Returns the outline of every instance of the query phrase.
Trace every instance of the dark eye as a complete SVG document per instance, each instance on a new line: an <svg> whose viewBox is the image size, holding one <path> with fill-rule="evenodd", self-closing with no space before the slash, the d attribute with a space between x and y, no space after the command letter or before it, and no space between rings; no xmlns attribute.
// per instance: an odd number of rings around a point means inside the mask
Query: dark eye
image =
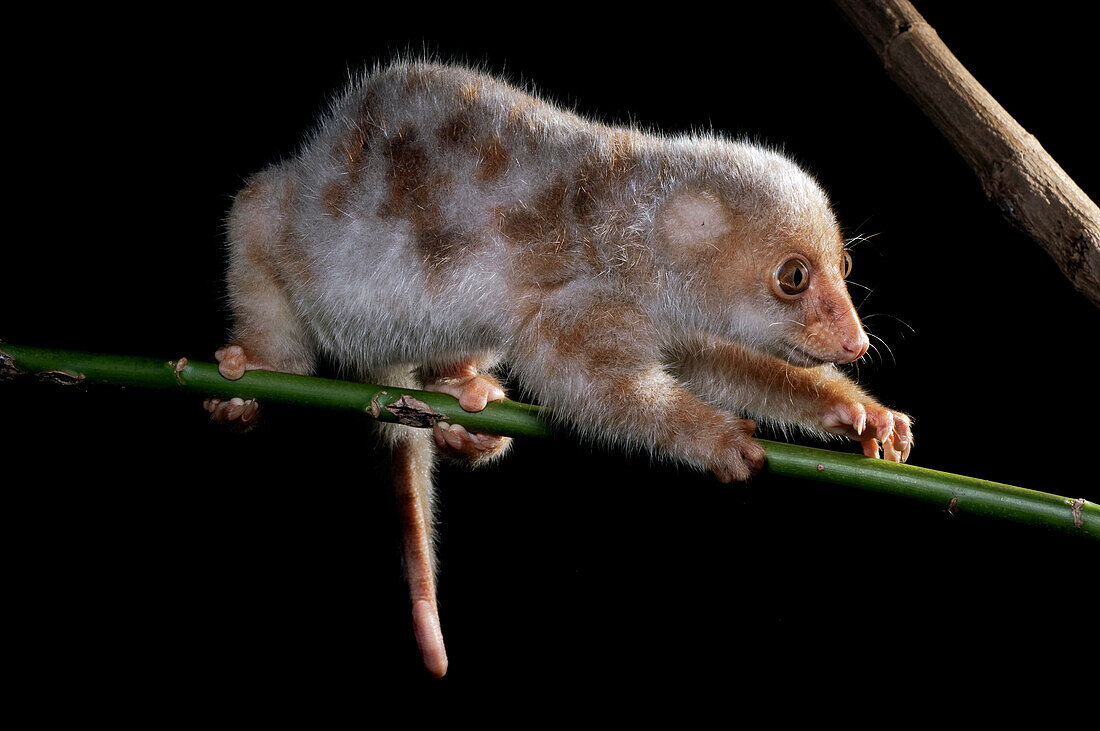
<svg viewBox="0 0 1100 731"><path fill-rule="evenodd" d="M807 287L809 280L809 267L801 258L790 258L780 265L775 274L776 280L782 292L788 295L795 295L800 293Z"/></svg>
<svg viewBox="0 0 1100 731"><path fill-rule="evenodd" d="M851 272L852 268L852 257L847 251L843 252L844 256L842 277L846 279Z"/></svg>

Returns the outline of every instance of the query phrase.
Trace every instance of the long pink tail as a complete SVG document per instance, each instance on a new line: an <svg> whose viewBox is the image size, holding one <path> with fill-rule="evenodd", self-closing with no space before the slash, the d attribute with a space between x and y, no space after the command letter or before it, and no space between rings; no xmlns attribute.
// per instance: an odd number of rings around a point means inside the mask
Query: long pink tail
<svg viewBox="0 0 1100 731"><path fill-rule="evenodd" d="M448 662L437 608L432 537L432 450L426 434L414 434L394 441L391 450L391 467L401 525L404 560L411 601L414 632L426 669L438 678L447 672Z"/></svg>

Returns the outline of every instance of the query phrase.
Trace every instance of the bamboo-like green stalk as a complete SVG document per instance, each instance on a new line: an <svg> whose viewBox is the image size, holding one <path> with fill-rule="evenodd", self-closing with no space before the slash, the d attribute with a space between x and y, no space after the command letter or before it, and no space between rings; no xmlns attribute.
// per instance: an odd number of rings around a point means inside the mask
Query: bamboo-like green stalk
<svg viewBox="0 0 1100 731"><path fill-rule="evenodd" d="M24 374L58 382L189 390L207 396L225 398L235 397L367 413L381 420L427 427L440 420L461 425L473 431L516 437L548 437L554 432L541 407L505 400L488 404L482 412L465 412L454 398L445 394L266 371L251 371L235 382L221 376L215 364L180 359L172 360L47 349L0 343L0 377ZM1043 527L1100 541L1100 507L1092 502L914 466L883 461L853 454L762 440L768 454L764 472L902 496L939 505L954 515L971 514Z"/></svg>

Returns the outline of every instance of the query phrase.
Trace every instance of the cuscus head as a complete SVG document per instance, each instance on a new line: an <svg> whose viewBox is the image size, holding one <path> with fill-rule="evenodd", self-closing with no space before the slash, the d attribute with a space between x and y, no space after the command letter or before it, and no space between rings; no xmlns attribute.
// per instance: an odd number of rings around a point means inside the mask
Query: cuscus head
<svg viewBox="0 0 1100 731"><path fill-rule="evenodd" d="M701 313L699 326L712 333L741 341L799 366L849 363L860 359L869 349L869 340L856 312L845 281L853 265L826 197L820 187L790 162L782 158L775 168L756 175L759 180L736 180L728 185L686 185L673 192L659 207L657 231L662 250L672 272L680 272L684 294Z"/></svg>

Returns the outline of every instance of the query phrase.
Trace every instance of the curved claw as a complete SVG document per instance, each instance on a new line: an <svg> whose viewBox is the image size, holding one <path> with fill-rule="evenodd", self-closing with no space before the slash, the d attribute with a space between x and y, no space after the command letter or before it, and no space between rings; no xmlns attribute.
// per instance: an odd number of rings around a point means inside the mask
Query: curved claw
<svg viewBox="0 0 1100 731"><path fill-rule="evenodd" d="M860 442L864 455L874 458L883 458L889 461L906 462L914 442L911 427L911 418L903 413L889 410L876 405L856 402L831 404L821 415L821 426L829 432L846 436Z"/></svg>

